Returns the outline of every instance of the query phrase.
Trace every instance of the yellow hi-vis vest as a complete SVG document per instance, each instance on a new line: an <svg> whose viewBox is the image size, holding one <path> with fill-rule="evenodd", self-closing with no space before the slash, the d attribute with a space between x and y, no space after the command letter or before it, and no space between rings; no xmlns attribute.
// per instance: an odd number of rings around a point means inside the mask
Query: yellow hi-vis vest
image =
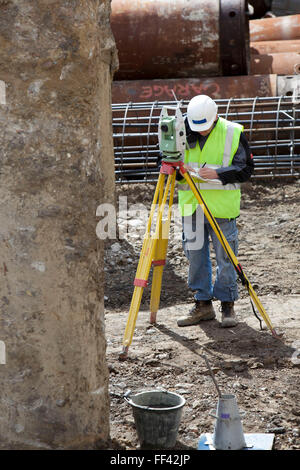
<svg viewBox="0 0 300 470"><path fill-rule="evenodd" d="M194 169L200 169L205 162L205 167L215 169L230 166L239 144L240 135L244 127L236 123L231 122L219 117L218 121L208 137L202 150L201 150L198 141L194 149L189 148L185 152L184 162ZM240 197L241 199L240 186L238 183L225 185L211 182L200 183L198 178L193 179L212 215L217 218L236 218L240 213ZM182 216L187 216L192 214L196 209L198 202L185 180L178 181L178 188L179 208Z"/></svg>

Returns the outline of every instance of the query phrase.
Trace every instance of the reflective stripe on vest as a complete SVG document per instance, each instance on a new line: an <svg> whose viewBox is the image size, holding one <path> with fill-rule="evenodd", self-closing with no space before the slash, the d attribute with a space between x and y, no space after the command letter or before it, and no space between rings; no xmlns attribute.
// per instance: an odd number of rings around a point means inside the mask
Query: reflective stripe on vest
<svg viewBox="0 0 300 470"><path fill-rule="evenodd" d="M231 153L234 131L236 127L233 123L229 122L228 123L226 136L225 143L223 157L223 162L222 166L224 167L228 167L230 162Z"/></svg>
<svg viewBox="0 0 300 470"><path fill-rule="evenodd" d="M199 190L207 189L220 190L233 190L240 189L240 184L236 183L229 184L223 185L222 184L204 183L195 182L195 180L194 183L198 189ZM186 191L191 190L189 185L187 184L181 184L179 190L182 191Z"/></svg>

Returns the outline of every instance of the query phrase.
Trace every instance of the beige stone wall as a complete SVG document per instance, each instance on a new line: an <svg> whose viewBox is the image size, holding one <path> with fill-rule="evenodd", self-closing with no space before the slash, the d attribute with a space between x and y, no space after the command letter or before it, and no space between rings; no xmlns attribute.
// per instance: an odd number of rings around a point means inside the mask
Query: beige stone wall
<svg viewBox="0 0 300 470"><path fill-rule="evenodd" d="M6 85L0 89L0 337L6 347L6 365L0 365L0 442L3 447L64 448L87 448L98 442L101 448L109 437L108 373L105 358L105 340L103 294L103 247L96 235L96 208L100 203L113 197L114 182L110 100L111 77L115 62L115 49L109 26L110 0L88 0L0 0L0 78Z"/></svg>

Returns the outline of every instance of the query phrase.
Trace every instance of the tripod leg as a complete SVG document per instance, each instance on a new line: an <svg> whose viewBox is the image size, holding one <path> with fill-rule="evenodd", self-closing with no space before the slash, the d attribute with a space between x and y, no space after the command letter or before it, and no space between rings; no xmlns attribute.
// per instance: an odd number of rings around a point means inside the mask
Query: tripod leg
<svg viewBox="0 0 300 470"><path fill-rule="evenodd" d="M123 350L119 357L122 360L126 359L129 347L132 341L136 322L144 288L147 287L149 274L161 230L163 212L173 175L169 175L163 197L160 200L155 232L152 236L150 235L152 222L154 217L155 207L158 195L161 194L164 184L165 174L160 173L151 209L140 257L134 282L134 291L129 312L123 339Z"/></svg>
<svg viewBox="0 0 300 470"><path fill-rule="evenodd" d="M164 254L162 253L167 251L167 247L165 248L166 243L161 243L160 250L159 250L162 255L161 259L153 261L153 269L152 288L151 292L150 311L150 323L155 325L156 321L157 312L159 307L161 290L162 282L163 270L165 262L165 258L163 258ZM167 242L164 239L163 242Z"/></svg>
<svg viewBox="0 0 300 470"><path fill-rule="evenodd" d="M140 269L140 276L135 278L134 285L135 285L131 303L126 326L123 339L123 350L119 358L124 359L127 357L128 349L132 341L133 335L138 314L140 307L142 297L144 288L147 287L148 281L147 281L150 269L155 246L153 239L148 239L144 241L142 253L141 255L144 262ZM137 271L137 277L138 275L138 269Z"/></svg>
<svg viewBox="0 0 300 470"><path fill-rule="evenodd" d="M175 186L175 172L172 176L170 193L169 200L169 205L168 209L167 220L163 223L161 225L159 233L159 238L157 243L155 257L153 261L152 260L153 270L152 285L150 303L150 324L156 323L156 317L159 306L161 290L163 271L166 260L167 250L168 244L173 201Z"/></svg>
<svg viewBox="0 0 300 470"><path fill-rule="evenodd" d="M192 191L197 200L201 206L203 211L225 251L236 270L243 282L247 287L249 294L253 300L260 313L266 324L270 330L273 336L277 338L279 337L276 332L264 308L258 298L252 286L247 278L244 273L241 266L238 261L234 253L221 230L215 219L211 213L204 200L200 192L193 181L188 172L185 172L184 176Z"/></svg>

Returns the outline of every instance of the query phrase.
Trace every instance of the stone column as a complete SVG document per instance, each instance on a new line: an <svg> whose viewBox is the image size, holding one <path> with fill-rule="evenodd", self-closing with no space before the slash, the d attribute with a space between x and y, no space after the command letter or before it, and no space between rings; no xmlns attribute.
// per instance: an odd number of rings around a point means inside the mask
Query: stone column
<svg viewBox="0 0 300 470"><path fill-rule="evenodd" d="M96 235L96 208L103 201L113 198L114 173L110 99L112 72L115 62L115 48L109 25L110 0L0 0L0 282L0 339L6 350L6 364L0 364L0 445L4 448L103 448L109 436L108 372L105 357L105 338L103 296L103 247Z"/></svg>

